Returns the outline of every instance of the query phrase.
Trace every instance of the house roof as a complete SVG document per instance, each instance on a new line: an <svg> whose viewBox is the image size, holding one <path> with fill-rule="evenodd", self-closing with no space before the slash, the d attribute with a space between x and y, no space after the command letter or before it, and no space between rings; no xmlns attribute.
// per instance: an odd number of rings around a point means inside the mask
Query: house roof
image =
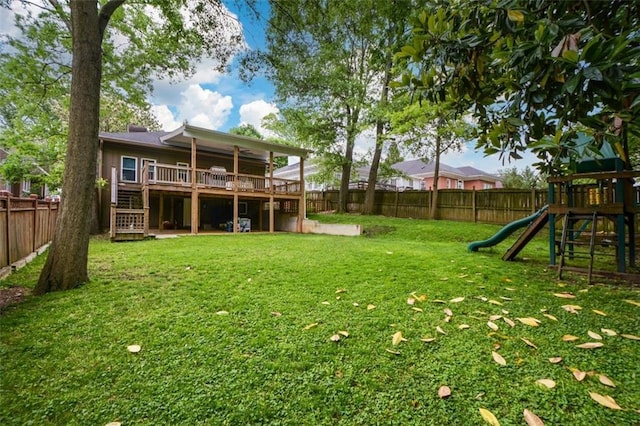
<svg viewBox="0 0 640 426"><path fill-rule="evenodd" d="M273 152L275 156L285 156L289 155L302 157L306 157L311 151L306 149L275 143L240 135L235 135L185 124L176 130L169 132L154 132L138 131L119 133L100 133L100 139L116 142L145 146L190 148L192 139L196 138L196 145L201 149L228 154L233 154L234 146L238 146L242 155L263 159L267 158L269 152Z"/></svg>
<svg viewBox="0 0 640 426"><path fill-rule="evenodd" d="M470 166L457 167L453 167L443 163L440 163L440 169L439 171L442 176L451 176L469 179L474 178L490 181L499 181L498 177ZM433 161L426 163L420 159L414 159L397 163L392 166L395 169L406 175L414 177L418 177L422 178L431 176L434 174L435 164Z"/></svg>

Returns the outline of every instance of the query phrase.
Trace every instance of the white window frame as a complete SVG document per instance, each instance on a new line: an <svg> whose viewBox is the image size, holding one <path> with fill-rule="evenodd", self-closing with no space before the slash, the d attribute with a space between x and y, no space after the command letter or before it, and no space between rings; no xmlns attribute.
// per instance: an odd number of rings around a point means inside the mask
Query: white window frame
<svg viewBox="0 0 640 426"><path fill-rule="evenodd" d="M151 165L152 164L153 165L149 167L148 180L150 182L155 182L156 176L156 167L155 167L157 162L156 159L146 158L142 158L140 159L141 165L141 173L144 168L145 164L147 163ZM143 181L143 178L142 173L139 181Z"/></svg>
<svg viewBox="0 0 640 426"><path fill-rule="evenodd" d="M29 180L23 180L21 183L21 192L24 194L29 195L31 191L31 181Z"/></svg>
<svg viewBox="0 0 640 426"><path fill-rule="evenodd" d="M189 181L188 171L179 170L178 169L176 178L179 180L182 179L182 182L186 183L190 182ZM186 162L176 162L176 166L180 167L184 167L188 168L190 163Z"/></svg>
<svg viewBox="0 0 640 426"><path fill-rule="evenodd" d="M122 182L126 182L137 183L138 181L138 158L136 157L124 155L122 157L121 155L120 168L120 178ZM131 159L135 160L135 168L133 169L134 173L134 178L133 180L125 179L125 175L124 162L125 159ZM127 169L128 171L132 169Z"/></svg>
<svg viewBox="0 0 640 426"><path fill-rule="evenodd" d="M451 180L452 179L448 178L446 180L446 187L447 189L451 189Z"/></svg>
<svg viewBox="0 0 640 426"><path fill-rule="evenodd" d="M462 180L458 180L457 183L457 189L464 189L464 181Z"/></svg>

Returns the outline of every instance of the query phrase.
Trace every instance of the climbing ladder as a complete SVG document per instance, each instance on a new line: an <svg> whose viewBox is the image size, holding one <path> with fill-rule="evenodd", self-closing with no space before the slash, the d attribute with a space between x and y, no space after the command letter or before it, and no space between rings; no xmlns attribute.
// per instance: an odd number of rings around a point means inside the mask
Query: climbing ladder
<svg viewBox="0 0 640 426"><path fill-rule="evenodd" d="M560 260L558 266L558 278L562 280L562 275L565 270L583 271L583 268L571 268L567 266L567 258L571 260L576 259L586 259L588 263L587 271L588 283L591 284L593 272L594 259L596 254L596 246L609 247L615 247L615 242L610 240L608 236L598 236L598 221L599 217L607 217L596 212L589 214L577 214L569 211L564 217L562 234L559 246L559 252ZM602 251L598 251L598 256L605 256L616 257L615 250L613 254ZM589 239L584 238L586 233Z"/></svg>

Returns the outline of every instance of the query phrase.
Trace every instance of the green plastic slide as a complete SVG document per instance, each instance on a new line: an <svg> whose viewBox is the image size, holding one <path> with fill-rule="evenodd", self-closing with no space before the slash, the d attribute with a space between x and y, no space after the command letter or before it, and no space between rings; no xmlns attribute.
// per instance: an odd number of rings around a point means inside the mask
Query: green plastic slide
<svg viewBox="0 0 640 426"><path fill-rule="evenodd" d="M478 251L479 248L490 247L497 245L519 229L528 226L538 218L549 207L546 205L533 214L524 218L512 222L504 226L503 228L490 238L485 240L472 242L468 246L468 251L473 252Z"/></svg>

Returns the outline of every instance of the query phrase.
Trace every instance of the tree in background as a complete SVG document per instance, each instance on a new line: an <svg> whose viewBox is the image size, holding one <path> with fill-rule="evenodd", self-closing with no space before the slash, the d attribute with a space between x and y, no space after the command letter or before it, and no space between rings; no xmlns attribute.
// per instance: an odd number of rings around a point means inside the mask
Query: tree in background
<svg viewBox="0 0 640 426"><path fill-rule="evenodd" d="M509 168L502 169L498 171L501 180L504 188L519 189L546 189L547 185L545 176L536 172L535 170L528 166L521 170L514 166Z"/></svg>
<svg viewBox="0 0 640 426"><path fill-rule="evenodd" d="M31 87L44 86L27 98L36 105L49 88L46 83L65 80L70 82L68 131L61 203L56 229L46 262L35 290L36 294L73 288L88 280L87 263L90 222L96 174L101 84L105 94L115 93L138 106L150 89L150 80L159 76L176 77L193 72L196 62L205 56L215 58L223 69L232 55L241 47L242 37L236 22L229 19L220 1L150 1L143 4L125 4L125 0L111 0L100 3L92 1L64 1L50 0L41 4L42 8L25 16L16 15L16 22L23 33L47 28L44 34L57 41L49 43L57 49L54 55L46 55L46 48L19 37L9 40L10 52L18 61L29 61L30 54L45 72L42 79L33 79ZM30 116L19 112L27 108L14 97L8 113L16 123L32 124ZM62 98L69 96L69 85L65 89L54 84Z"/></svg>
<svg viewBox="0 0 640 426"><path fill-rule="evenodd" d="M411 58L413 67L408 69L403 81L424 99L434 102L457 100L457 111L468 111L468 101L472 102L471 112L478 122L478 146L488 154L495 153L517 160L526 148L532 149L540 160L538 167L551 173L562 173L578 159L576 151L578 128L589 128L588 152L596 156L605 141L615 148L627 167L631 167L629 153L629 134L640 133L640 85L638 81L638 65L640 61L640 3L623 0L596 2L566 0L506 0L501 2L487 1L464 2L432 1L413 21L412 42L402 48L402 54Z"/></svg>

